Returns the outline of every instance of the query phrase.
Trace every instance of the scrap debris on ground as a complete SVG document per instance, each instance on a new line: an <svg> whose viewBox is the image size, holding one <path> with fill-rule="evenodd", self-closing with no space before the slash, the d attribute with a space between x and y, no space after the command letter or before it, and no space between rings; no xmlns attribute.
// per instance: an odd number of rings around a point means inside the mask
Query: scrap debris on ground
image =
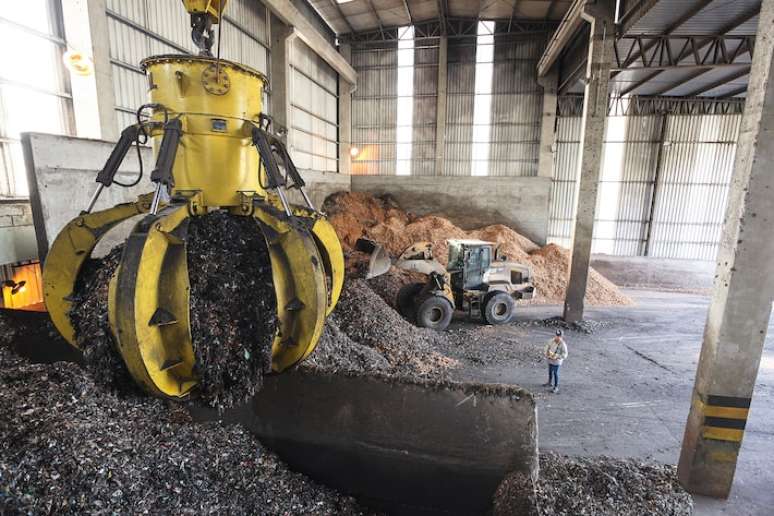
<svg viewBox="0 0 774 516"><path fill-rule="evenodd" d="M84 364L96 383L122 393L134 392L138 390L122 358L115 348L115 343L108 320L108 288L110 280L119 265L124 245L118 245L102 258L90 258L85 261L76 284L70 316L75 331L76 341L83 354Z"/></svg>
<svg viewBox="0 0 774 516"><path fill-rule="evenodd" d="M158 400L145 397L118 396L101 388L75 364L62 362L48 365L34 365L16 356L4 346L0 346L0 514L167 514L354 515L366 512L355 501L292 471L241 426L222 426L216 423L192 423L184 410Z"/></svg>
<svg viewBox="0 0 774 516"><path fill-rule="evenodd" d="M540 473L537 482L522 474L513 474L505 479L496 492L493 503L495 516L578 516L583 515L606 516L689 516L692 512L693 506L692 497L679 485L675 466L652 463L645 463L632 459L615 459L606 457L574 458L547 453L540 456Z"/></svg>
<svg viewBox="0 0 774 516"><path fill-rule="evenodd" d="M357 268L356 263L363 260L365 255L352 251L358 238L365 237L383 245L393 257L399 256L408 246L421 241L433 242L434 257L445 266L448 256L447 239L477 239L499 243L501 253L509 259L530 265L533 273L533 282L537 291L537 297L528 303L561 303L564 299L569 270L570 252L554 243L541 247L509 227L499 224L468 231L462 229L443 217L432 215L417 217L401 209L391 196L376 197L368 193L356 192L339 192L327 197L323 207L348 253L349 270ZM633 302L611 282L591 268L586 297L586 302L592 305L629 305Z"/></svg>
<svg viewBox="0 0 774 516"><path fill-rule="evenodd" d="M492 366L517 363L526 365L543 363L544 359L543 343L528 339L518 331L514 331L510 326L500 326L480 325L475 327L463 326L454 323L446 332L446 339L436 344L436 349L445 355L478 366Z"/></svg>
<svg viewBox="0 0 774 516"><path fill-rule="evenodd" d="M577 322L569 323L565 321L560 316L556 316L540 320L520 321L513 324L524 327L531 326L541 326L573 331L590 335L601 329L610 327L613 323L610 321L584 320Z"/></svg>
<svg viewBox="0 0 774 516"><path fill-rule="evenodd" d="M231 408L248 400L261 388L263 375L271 368L271 346L277 326L276 303L270 261L264 237L253 218L229 215L226 211L215 211L203 216L192 218L189 225L187 243L188 274L190 283L190 320L197 375L200 379L193 399L207 406L220 409ZM109 326L107 312L108 284L121 258L122 246L117 246L106 257L87 260L77 285L71 314L79 347L84 350L85 361L96 382L110 389L123 392L136 389L118 352Z"/></svg>
<svg viewBox="0 0 774 516"><path fill-rule="evenodd" d="M449 371L458 365L456 361L441 354L435 348L446 339L444 335L429 329L417 328L403 318L370 288L364 279L351 279L346 282L336 309L326 324L326 331L318 347L306 362L311 366L358 371L375 371L400 376L440 380L448 377Z"/></svg>

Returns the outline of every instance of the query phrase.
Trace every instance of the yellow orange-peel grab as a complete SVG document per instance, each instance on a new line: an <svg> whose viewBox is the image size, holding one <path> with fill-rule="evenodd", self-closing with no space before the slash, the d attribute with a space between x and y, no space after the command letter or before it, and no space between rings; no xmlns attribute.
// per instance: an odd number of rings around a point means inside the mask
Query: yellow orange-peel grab
<svg viewBox="0 0 774 516"><path fill-rule="evenodd" d="M267 240L277 301L278 329L272 347L272 369L278 373L306 358L316 348L327 315L333 310L341 292L344 275L343 253L335 232L323 214L317 211L304 191L305 186L281 140L270 131L270 120L261 113L265 76L245 66L207 56L166 55L149 58L141 63L148 79L150 102L138 110L138 123L126 129L97 179L99 185L88 208L58 235L47 256L44 271L44 292L48 310L57 328L72 345L78 346L69 313L79 271L103 235L119 222L144 214L127 239L120 263L109 287L109 321L118 349L133 378L151 394L175 398L185 397L198 385L190 326L189 287L186 247L189 220L216 208L227 208L232 214L253 218ZM100 191L114 182L114 176L129 148L144 138L152 139L156 161L151 177L156 190L134 202L99 211L92 211ZM302 204L292 204L289 194L293 191Z"/></svg>

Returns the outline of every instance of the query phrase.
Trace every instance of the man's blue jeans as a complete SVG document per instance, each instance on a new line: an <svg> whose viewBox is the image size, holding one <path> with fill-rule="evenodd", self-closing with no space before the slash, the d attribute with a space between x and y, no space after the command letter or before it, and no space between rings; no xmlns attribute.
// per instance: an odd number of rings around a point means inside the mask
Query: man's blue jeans
<svg viewBox="0 0 774 516"><path fill-rule="evenodd" d="M553 383L554 387L558 387L559 383L559 371L560 365L549 364L549 384Z"/></svg>

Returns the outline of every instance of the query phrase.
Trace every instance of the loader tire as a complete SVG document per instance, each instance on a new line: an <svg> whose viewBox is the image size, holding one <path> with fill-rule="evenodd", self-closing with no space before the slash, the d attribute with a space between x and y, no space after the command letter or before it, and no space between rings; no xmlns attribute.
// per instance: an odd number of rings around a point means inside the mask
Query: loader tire
<svg viewBox="0 0 774 516"><path fill-rule="evenodd" d="M433 295L424 300L417 309L416 316L417 326L429 328L439 331L443 331L447 328L451 321L453 313L453 308L450 302L446 299L442 297Z"/></svg>
<svg viewBox="0 0 774 516"><path fill-rule="evenodd" d="M423 283L410 283L401 287L397 294L396 303L399 312L403 317L412 322L415 322L416 310L416 303L417 297L423 287Z"/></svg>
<svg viewBox="0 0 774 516"><path fill-rule="evenodd" d="M486 322L492 325L498 325L510 322L515 313L515 308L516 304L513 298L508 294L504 292L498 292L487 297L483 312L483 317Z"/></svg>

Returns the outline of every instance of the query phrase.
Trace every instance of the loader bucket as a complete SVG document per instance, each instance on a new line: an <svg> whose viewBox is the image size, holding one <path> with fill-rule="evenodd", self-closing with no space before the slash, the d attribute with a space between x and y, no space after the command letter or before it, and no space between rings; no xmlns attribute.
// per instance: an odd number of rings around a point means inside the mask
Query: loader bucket
<svg viewBox="0 0 774 516"><path fill-rule="evenodd" d="M392 265L390 257L386 250L380 244L368 239L361 238L356 241L355 250L365 253L370 254L369 265L366 275L366 279L370 279L381 275L387 272Z"/></svg>

